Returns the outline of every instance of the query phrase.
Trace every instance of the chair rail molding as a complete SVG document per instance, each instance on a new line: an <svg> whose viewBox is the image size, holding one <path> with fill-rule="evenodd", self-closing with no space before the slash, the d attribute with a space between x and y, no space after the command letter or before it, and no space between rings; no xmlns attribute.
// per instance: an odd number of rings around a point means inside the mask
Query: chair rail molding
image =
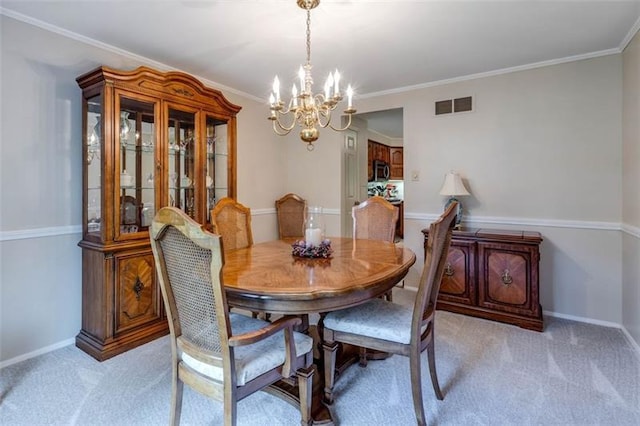
<svg viewBox="0 0 640 426"><path fill-rule="evenodd" d="M74 234L82 234L82 227L79 223L78 225L60 226L18 230L8 231L0 231L0 241L7 241L38 238L51 237Z"/></svg>
<svg viewBox="0 0 640 426"><path fill-rule="evenodd" d="M640 239L640 228L628 224L613 222L585 221L575 221L547 219L504 217L476 216L477 217L466 218L464 222L470 224L480 223L485 224L524 226L533 226L567 228L601 230L620 231ZM80 224L73 225L15 230L9 231L0 231L0 242L5 241L51 237L73 234L79 234L83 231ZM406 213L404 217L408 220L422 221L429 223L438 218L440 214L412 213ZM276 215L276 208L252 209L252 216ZM323 213L327 215L340 215L340 209L323 209Z"/></svg>
<svg viewBox="0 0 640 426"><path fill-rule="evenodd" d="M490 224L501 225L530 226L549 227L582 229L601 230L620 231L624 230L625 225L617 222L587 221L577 221L554 219L544 219L530 218L508 217L478 216L467 217L462 221L466 224ZM438 218L440 214L406 213L404 219L424 221L428 223Z"/></svg>

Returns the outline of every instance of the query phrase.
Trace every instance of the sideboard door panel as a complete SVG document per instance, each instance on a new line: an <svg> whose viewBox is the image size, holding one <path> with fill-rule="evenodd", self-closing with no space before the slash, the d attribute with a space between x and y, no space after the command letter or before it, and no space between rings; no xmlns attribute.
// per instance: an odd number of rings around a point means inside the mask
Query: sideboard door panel
<svg viewBox="0 0 640 426"><path fill-rule="evenodd" d="M475 244L464 241L457 241L453 240L451 244L446 263L441 284L439 296L439 300L469 304L474 304L476 297L475 286L472 285L474 279L475 263Z"/></svg>
<svg viewBox="0 0 640 426"><path fill-rule="evenodd" d="M480 296L479 305L487 308L504 310L510 312L529 314L532 310L530 273L531 257L526 248L518 247L517 251L512 247L505 247L501 245L486 243L478 243L481 262L479 278L480 286Z"/></svg>

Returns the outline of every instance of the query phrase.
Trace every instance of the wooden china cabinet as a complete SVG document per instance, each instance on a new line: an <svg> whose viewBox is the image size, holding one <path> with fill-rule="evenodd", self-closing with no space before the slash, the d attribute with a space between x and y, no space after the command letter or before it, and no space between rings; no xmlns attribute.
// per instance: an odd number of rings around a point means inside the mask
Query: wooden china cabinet
<svg viewBox="0 0 640 426"><path fill-rule="evenodd" d="M82 249L82 328L76 338L76 345L98 360L104 360L169 332L149 241L148 228L157 209L169 205L179 207L200 223L209 223L208 213L219 198L236 196L236 114L242 108L229 102L219 91L208 88L191 76L178 72L159 72L142 66L129 72L101 67L77 78L83 97L83 237L79 244Z"/></svg>

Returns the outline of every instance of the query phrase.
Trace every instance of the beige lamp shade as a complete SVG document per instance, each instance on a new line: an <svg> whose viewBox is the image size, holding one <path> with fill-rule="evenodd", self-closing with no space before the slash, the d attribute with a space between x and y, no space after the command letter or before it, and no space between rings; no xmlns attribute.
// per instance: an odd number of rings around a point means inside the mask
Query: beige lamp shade
<svg viewBox="0 0 640 426"><path fill-rule="evenodd" d="M455 196L470 195L470 194L464 185L460 175L453 171L451 171L445 175L445 179L442 187L440 191L440 195L451 196Z"/></svg>

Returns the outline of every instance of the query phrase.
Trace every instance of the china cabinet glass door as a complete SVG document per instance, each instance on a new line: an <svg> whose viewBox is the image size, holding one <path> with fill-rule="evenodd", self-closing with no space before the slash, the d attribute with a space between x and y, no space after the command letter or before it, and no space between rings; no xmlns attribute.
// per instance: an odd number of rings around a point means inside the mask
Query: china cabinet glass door
<svg viewBox="0 0 640 426"><path fill-rule="evenodd" d="M206 151L206 181L207 203L207 221L210 222L210 211L221 198L229 196L229 180L228 176L229 172L228 126L226 121L207 115L206 118L206 142L207 146Z"/></svg>
<svg viewBox="0 0 640 426"><path fill-rule="evenodd" d="M104 153L104 134L102 130L103 104L103 97L101 92L85 100L85 117L84 121L86 128L85 133L84 159L86 163L86 203L86 209L84 213L84 234L90 239L96 239L100 240L102 228L102 172Z"/></svg>
<svg viewBox="0 0 640 426"><path fill-rule="evenodd" d="M157 102L131 98L126 96L117 97L115 136L116 144L115 150L120 153L116 157L116 181L119 187L115 211L118 218L119 227L115 232L125 239L128 235L147 231L155 214L156 200L156 151L158 143L156 120L156 108Z"/></svg>
<svg viewBox="0 0 640 426"><path fill-rule="evenodd" d="M190 112L168 107L168 160L169 194L168 205L177 207L184 211L191 217L196 219L196 212L194 187L196 187L197 174L196 169L196 152L198 141L195 124L197 116L196 112Z"/></svg>

